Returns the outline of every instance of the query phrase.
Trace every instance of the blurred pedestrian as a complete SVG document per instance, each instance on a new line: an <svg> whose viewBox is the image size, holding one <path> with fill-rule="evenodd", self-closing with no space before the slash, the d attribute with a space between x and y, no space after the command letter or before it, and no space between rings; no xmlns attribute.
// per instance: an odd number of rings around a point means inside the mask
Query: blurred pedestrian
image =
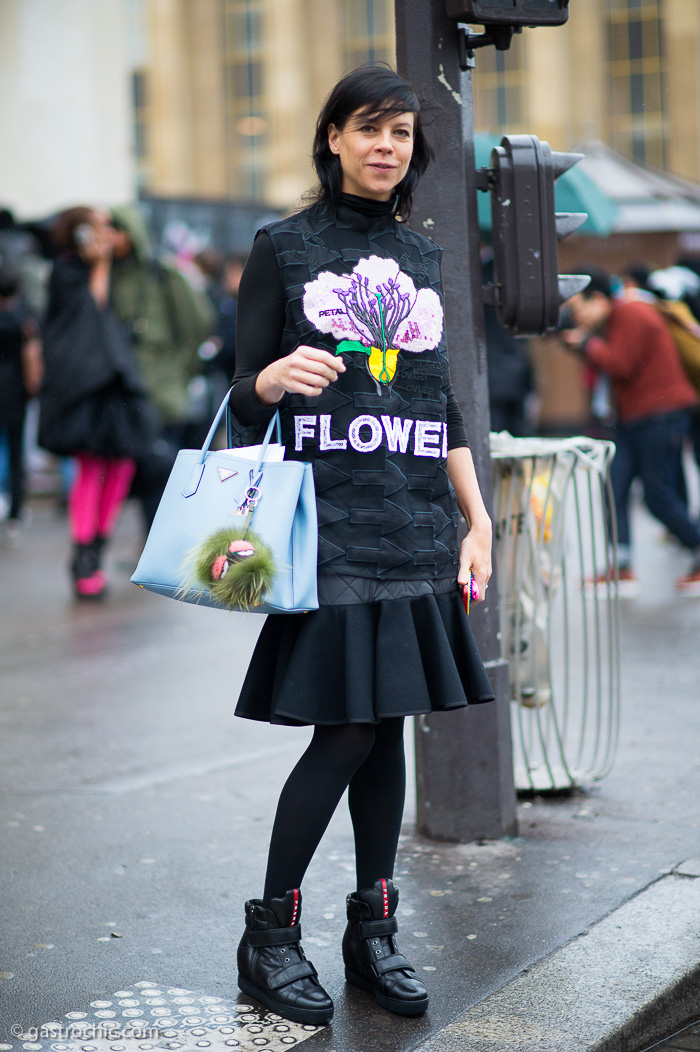
<svg viewBox="0 0 700 1052"><path fill-rule="evenodd" d="M194 265L196 274L200 276L201 287L208 297L213 307L218 311L220 303L224 296L223 284L225 263L223 254L219 250L212 247L206 247L199 250L194 256L192 261ZM199 282L193 282L196 287L200 287Z"/></svg>
<svg viewBox="0 0 700 1052"><path fill-rule="evenodd" d="M238 289L245 262L246 256L236 254L223 257L209 249L196 254L195 262L206 276L206 290L217 313L216 332L199 346L199 354L202 364L202 374L191 381L190 391L198 394L197 402L200 406L199 418L202 422L202 432L191 440L193 445L201 444L208 430L211 419L231 384L235 368L236 315Z"/></svg>
<svg viewBox="0 0 700 1052"><path fill-rule="evenodd" d="M490 417L490 429L495 432L506 431L515 437L523 437L532 433L527 411L528 402L533 390L533 376L527 340L512 335L509 330L499 323L495 307L484 306L484 314ZM487 284L493 282L493 259L487 259L482 265L482 283Z"/></svg>
<svg viewBox="0 0 700 1052"><path fill-rule="evenodd" d="M138 462L134 490L141 501L146 525L150 525L178 450L190 444L193 422L199 435L199 421L193 421L190 381L201 372L200 345L215 332L216 314L205 292L194 288L174 263L157 259L153 255L144 219L138 207L125 205L111 208L110 221L114 234L110 301L116 316L128 334L148 392L159 418L160 441L154 453Z"/></svg>
<svg viewBox="0 0 700 1052"><path fill-rule="evenodd" d="M238 294L241 279L247 258L245 254L231 254L225 258L223 281L223 296L219 308L219 318L218 335L221 345L217 361L218 366L225 375L231 379L235 373L236 351L236 327Z"/></svg>
<svg viewBox="0 0 700 1052"><path fill-rule="evenodd" d="M689 380L700 397L700 325L698 321L700 310L700 298L698 294L700 279L691 269L680 265L651 272L647 280L648 287L653 293L654 302L670 331ZM700 405L691 408L691 442L696 462L700 468ZM681 495L688 504L688 492L684 473L681 479Z"/></svg>
<svg viewBox="0 0 700 1052"><path fill-rule="evenodd" d="M103 551L127 497L138 459L153 444L154 418L134 355L110 308L112 269L113 233L107 214L82 205L60 214L54 223L53 234L57 255L51 277L45 335L46 371L40 394L39 444L53 453L76 457L77 468L69 496L69 526L74 548L70 565L75 595L79 600L103 597L107 581L101 564Z"/></svg>
<svg viewBox="0 0 700 1052"><path fill-rule="evenodd" d="M371 994L388 1011L415 1017L428 1008L428 994L420 975L398 951L396 940L398 891L392 880L405 797L404 716L492 700L493 694L471 633L461 590L474 578L483 599L491 569L491 523L482 501L461 414L451 386L445 336L438 246L406 225L413 193L432 155L421 128L419 102L411 86L387 67L362 67L345 76L331 92L318 119L312 157L321 184L312 206L259 232L241 282L238 307L237 367L230 405L243 426L264 425L279 407L288 456L313 463L319 509L319 609L303 615L278 615L265 621L237 704L236 715L275 724L314 725L313 738L282 790L271 837L263 896L246 902L246 928L238 950L239 987L275 1012L303 1023L328 1023L334 1006L300 947L301 881L346 788L355 836L356 887L347 897L348 923L342 943L346 980ZM470 528L460 548L457 539L457 504Z"/></svg>
<svg viewBox="0 0 700 1052"><path fill-rule="evenodd" d="M613 396L611 378L607 373L588 366L586 378L591 390L591 421L587 432L593 437L609 440L614 439L614 428L616 417L616 409ZM620 301L637 300L656 304L657 297L649 290L648 283L650 269L644 262L635 262L628 265L620 277L611 279L611 288L615 299ZM684 482L681 475L681 495L685 498ZM571 313L564 309L563 314Z"/></svg>
<svg viewBox="0 0 700 1052"><path fill-rule="evenodd" d="M17 275L23 303L36 318L42 317L46 307L46 289L50 265L47 259L43 258L41 242L36 233L37 224L17 222L12 212L5 208L0 208L0 271Z"/></svg>
<svg viewBox="0 0 700 1052"><path fill-rule="evenodd" d="M9 489L9 503L5 525L5 538L10 545L16 543L20 534L25 493L24 428L28 400L38 393L43 367L40 333L38 323L21 297L19 278L13 268L0 269L0 434L6 446Z"/></svg>
<svg viewBox="0 0 700 1052"><path fill-rule="evenodd" d="M700 276L691 267L679 263L668 267L656 269L647 276L647 287L654 295L667 301L684 303L696 320L700 320Z"/></svg>
<svg viewBox="0 0 700 1052"><path fill-rule="evenodd" d="M687 595L700 595L700 523L691 519L678 485L682 471L682 449L691 427L690 411L699 401L686 376L669 330L654 305L638 298L618 299L614 297L609 275L600 269L580 270L591 277L590 285L567 302L578 328L562 334L568 346L580 348L589 364L611 376L617 415L615 433L616 453L610 470L617 524L620 590L633 595L637 584L633 568L628 502L633 481L640 477L644 488L644 499L649 510L680 542L691 554L690 571L675 582L678 591Z"/></svg>
<svg viewBox="0 0 700 1052"><path fill-rule="evenodd" d="M621 276L621 286L616 293L617 298L622 300L637 299L647 302L655 303L655 297L649 286L649 277L652 269L642 262L636 262L627 266Z"/></svg>

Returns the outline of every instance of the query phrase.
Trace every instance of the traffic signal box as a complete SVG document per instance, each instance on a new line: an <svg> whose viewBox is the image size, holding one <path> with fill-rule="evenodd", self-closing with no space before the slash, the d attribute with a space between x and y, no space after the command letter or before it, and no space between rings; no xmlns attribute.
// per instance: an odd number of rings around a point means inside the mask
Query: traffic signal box
<svg viewBox="0 0 700 1052"><path fill-rule="evenodd" d="M485 302L495 306L500 323L514 334L525 336L540 335L556 329L561 303L585 287L590 279L585 275L558 275L558 241L575 231L587 218L586 213L555 213L554 181L582 158L582 154L552 152L549 144L532 135L503 136L500 145L492 151L490 169L481 172L486 176L478 186L491 191L492 233L494 260L494 285L484 287Z"/></svg>
<svg viewBox="0 0 700 1052"><path fill-rule="evenodd" d="M563 24L567 21L569 0L446 0L448 16L461 22L483 24L506 24L514 26L554 26Z"/></svg>
<svg viewBox="0 0 700 1052"><path fill-rule="evenodd" d="M558 275L558 241L577 229L587 218L586 213L555 213L554 181L580 159L583 155L553 152L548 144L531 135L503 136L491 157L491 167L478 172L476 186L491 193L492 229L495 284L484 287L484 302L495 307L500 323L518 336L540 335L557 328L560 304L589 283L586 276ZM507 51L513 35L524 27L564 25L568 18L569 0L446 0L447 16L460 22L484 25L485 33L475 34L464 23L458 26L462 70L473 64L473 49L490 45Z"/></svg>

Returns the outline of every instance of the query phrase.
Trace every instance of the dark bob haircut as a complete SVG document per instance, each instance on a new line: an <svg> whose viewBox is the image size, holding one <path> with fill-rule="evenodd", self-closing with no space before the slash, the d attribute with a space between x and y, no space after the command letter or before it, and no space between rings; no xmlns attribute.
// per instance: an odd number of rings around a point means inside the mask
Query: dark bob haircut
<svg viewBox="0 0 700 1052"><path fill-rule="evenodd" d="M324 212L335 213L340 195L342 183L342 169L339 157L331 152L328 142L328 130L331 123L341 132L350 117L358 112L367 117L382 121L408 111L414 114L414 139L413 152L407 173L395 189L396 199L395 212L406 220L410 216L413 194L434 153L425 137L420 118L420 104L414 89L389 66L361 66L345 75L334 87L327 98L318 117L313 144L312 159L320 184L310 199Z"/></svg>

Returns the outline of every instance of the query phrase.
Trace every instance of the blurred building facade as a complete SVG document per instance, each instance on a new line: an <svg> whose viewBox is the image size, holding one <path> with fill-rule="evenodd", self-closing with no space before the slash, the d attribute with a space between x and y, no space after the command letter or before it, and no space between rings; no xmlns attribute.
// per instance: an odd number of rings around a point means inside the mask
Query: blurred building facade
<svg viewBox="0 0 700 1052"><path fill-rule="evenodd" d="M0 137L0 204L27 218L79 203L101 204L133 197L135 171L132 141L132 114L128 92L128 9L123 0L16 0L2 0L0 7Z"/></svg>
<svg viewBox="0 0 700 1052"><path fill-rule="evenodd" d="M32 213L82 200L108 201L133 197L137 189L154 195L258 202L278 209L291 206L312 181L309 152L316 113L326 93L343 72L365 61L394 61L394 0L99 0L2 0L0 7L0 80L4 98L14 102L0 113L3 154L0 164L1 203ZM700 5L696 0L573 0L566 27L525 31L514 38L510 51L479 50L474 78L476 127L486 131L533 132L560 150L598 139L622 154L696 181L700 168Z"/></svg>
<svg viewBox="0 0 700 1052"><path fill-rule="evenodd" d="M324 97L342 73L365 62L394 62L394 0L98 0L0 0L0 89L6 104L0 111L0 207L11 207L21 218L38 217L76 203L110 204L143 195L149 208L217 207L251 220L238 240L226 227L224 250L248 244L260 211L293 207L314 179L309 154L316 115ZM598 140L624 156L697 183L700 175L700 0L571 0L568 25L553 29L523 30L507 52L479 49L473 81L476 128L489 132L532 132L562 151ZM659 266L674 260L679 231L611 238L597 245L574 238L562 243L562 269L573 268L579 254L617 268L623 260L647 260ZM567 426L576 411L553 407L551 426ZM581 383L558 374L551 390L576 390ZM436 81L417 90L438 95L444 88ZM578 367L561 351L562 370ZM555 351L547 348L549 372Z"/></svg>
<svg viewBox="0 0 700 1052"><path fill-rule="evenodd" d="M508 53L488 48L478 53L475 77L475 125L483 131L533 132L558 149L568 149L585 142L599 139L623 155L697 181L700 170L700 4L695 0L571 0L569 21L566 26L550 30L526 31L515 37Z"/></svg>
<svg viewBox="0 0 700 1052"><path fill-rule="evenodd" d="M394 61L394 13L392 0L195 0L141 0L140 10L146 64L133 72L134 94L138 101L138 170L141 187L161 196L183 194L258 201L283 209L294 203L312 181L309 153L316 114L325 95L344 71L367 61Z"/></svg>
<svg viewBox="0 0 700 1052"><path fill-rule="evenodd" d="M294 202L311 181L309 150L315 115L325 94L344 71L365 61L394 61L393 0L178 0L130 0L141 5L144 37L149 37L149 61L137 76L141 87L142 138L139 165L141 183L154 193L189 193L259 200L281 208ZM474 78L476 127L486 131L534 132L560 150L597 138L624 155L696 180L700 169L700 6L697 0L572 0L568 25L517 34L509 51L479 50Z"/></svg>

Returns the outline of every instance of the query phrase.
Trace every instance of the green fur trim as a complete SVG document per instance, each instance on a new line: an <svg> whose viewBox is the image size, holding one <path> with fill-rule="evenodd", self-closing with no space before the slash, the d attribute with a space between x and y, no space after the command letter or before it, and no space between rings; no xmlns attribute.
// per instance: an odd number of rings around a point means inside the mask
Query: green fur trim
<svg viewBox="0 0 700 1052"><path fill-rule="evenodd" d="M192 554L192 576L201 584L206 585L220 604L228 608L247 610L259 606L263 601L272 584L276 571L273 554L257 535L243 528L223 528L208 537ZM227 554L230 542L244 539L254 546L255 554L230 564L225 575L218 580L212 577L212 567L216 559Z"/></svg>

